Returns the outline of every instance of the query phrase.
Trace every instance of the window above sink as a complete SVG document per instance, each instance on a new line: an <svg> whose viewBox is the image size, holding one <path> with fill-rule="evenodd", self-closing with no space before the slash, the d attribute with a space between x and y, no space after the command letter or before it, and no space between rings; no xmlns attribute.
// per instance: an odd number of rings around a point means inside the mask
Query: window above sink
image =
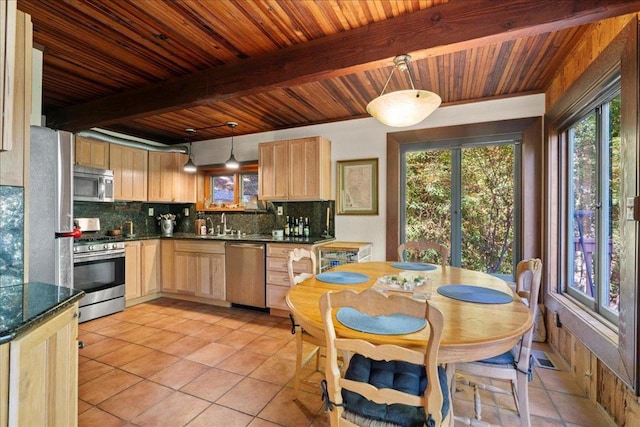
<svg viewBox="0 0 640 427"><path fill-rule="evenodd" d="M244 211L247 203L258 196L258 163L256 162L242 163L237 170L230 170L221 165L199 167L198 174L198 185L196 209L202 211L218 212L223 211Z"/></svg>

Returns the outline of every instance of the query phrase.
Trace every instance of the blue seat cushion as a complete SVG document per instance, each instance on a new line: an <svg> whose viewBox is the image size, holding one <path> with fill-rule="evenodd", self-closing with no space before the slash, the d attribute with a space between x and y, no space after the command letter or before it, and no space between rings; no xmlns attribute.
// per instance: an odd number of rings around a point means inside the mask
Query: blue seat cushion
<svg viewBox="0 0 640 427"><path fill-rule="evenodd" d="M511 367L513 367L515 363L515 358L513 350L511 350L499 355L478 361L480 363L495 365L508 365Z"/></svg>
<svg viewBox="0 0 640 427"><path fill-rule="evenodd" d="M517 367L516 355L516 351L513 349L500 355L478 361L473 363L486 364L499 367L506 368L514 368L520 370ZM529 360L529 364L528 371L523 373L527 374L528 378L528 382L533 380L534 359L532 355L530 355Z"/></svg>
<svg viewBox="0 0 640 427"><path fill-rule="evenodd" d="M390 388L402 391L412 395L423 396L428 383L424 365L419 365L398 361L376 361L355 353L351 359L345 377L351 380L368 383L378 388ZM426 425L426 419L424 407L417 407L401 404L384 405L369 401L359 394L343 389L342 394L345 409L365 417L409 427ZM444 400L441 412L444 418L448 413L450 404L446 372L442 367L438 367L439 381Z"/></svg>

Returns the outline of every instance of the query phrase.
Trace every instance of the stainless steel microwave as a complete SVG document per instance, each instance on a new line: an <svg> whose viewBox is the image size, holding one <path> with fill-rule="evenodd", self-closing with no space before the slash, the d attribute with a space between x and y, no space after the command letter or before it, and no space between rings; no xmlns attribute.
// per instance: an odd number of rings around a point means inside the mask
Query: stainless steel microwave
<svg viewBox="0 0 640 427"><path fill-rule="evenodd" d="M79 201L114 202L114 175L112 170L92 168L76 165L74 168L74 178L73 182L74 192L74 200Z"/></svg>

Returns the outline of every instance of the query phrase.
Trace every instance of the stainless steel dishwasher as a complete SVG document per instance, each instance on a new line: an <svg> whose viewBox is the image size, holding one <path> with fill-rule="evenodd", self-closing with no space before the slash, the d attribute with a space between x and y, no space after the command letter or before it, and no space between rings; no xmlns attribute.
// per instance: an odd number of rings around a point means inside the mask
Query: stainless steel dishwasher
<svg viewBox="0 0 640 427"><path fill-rule="evenodd" d="M225 248L226 297L227 301L236 304L262 308L266 308L265 263L265 245L257 243L227 242Z"/></svg>

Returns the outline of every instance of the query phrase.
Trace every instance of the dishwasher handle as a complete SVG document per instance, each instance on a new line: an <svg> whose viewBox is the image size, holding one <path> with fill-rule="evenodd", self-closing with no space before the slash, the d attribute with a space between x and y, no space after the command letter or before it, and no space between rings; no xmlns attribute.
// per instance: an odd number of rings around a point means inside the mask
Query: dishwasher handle
<svg viewBox="0 0 640 427"><path fill-rule="evenodd" d="M246 243L226 243L226 247L248 248L253 248L257 249L264 250L265 247L264 244Z"/></svg>

